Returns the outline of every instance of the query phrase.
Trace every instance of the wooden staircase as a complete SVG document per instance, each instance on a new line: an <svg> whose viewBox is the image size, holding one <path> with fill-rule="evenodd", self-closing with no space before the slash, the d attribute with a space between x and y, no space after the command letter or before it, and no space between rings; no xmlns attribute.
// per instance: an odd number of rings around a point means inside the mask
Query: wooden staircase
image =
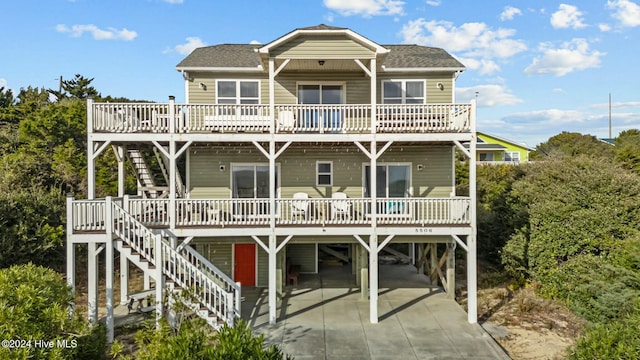
<svg viewBox="0 0 640 360"><path fill-rule="evenodd" d="M181 302L215 329L219 329L225 324L233 326L235 319L240 316L240 303L241 295L240 284L234 282L218 269L187 245L183 246L180 250L172 248L168 242L142 224L116 203L111 203L114 223L112 232L115 239L114 247L125 257L153 279L156 284L167 284L164 290L169 295L169 306L175 301ZM188 290L189 296L178 296L182 290ZM169 312L165 314L170 321L175 314ZM158 265L163 271L158 271Z"/></svg>

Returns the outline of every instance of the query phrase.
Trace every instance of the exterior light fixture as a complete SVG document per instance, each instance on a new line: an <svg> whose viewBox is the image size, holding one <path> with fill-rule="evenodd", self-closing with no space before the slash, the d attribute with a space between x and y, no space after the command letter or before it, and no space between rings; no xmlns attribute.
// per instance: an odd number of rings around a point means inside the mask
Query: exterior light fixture
<svg viewBox="0 0 640 360"><path fill-rule="evenodd" d="M321 67L322 66L325 64L325 61L323 60L319 60L318 63Z"/></svg>

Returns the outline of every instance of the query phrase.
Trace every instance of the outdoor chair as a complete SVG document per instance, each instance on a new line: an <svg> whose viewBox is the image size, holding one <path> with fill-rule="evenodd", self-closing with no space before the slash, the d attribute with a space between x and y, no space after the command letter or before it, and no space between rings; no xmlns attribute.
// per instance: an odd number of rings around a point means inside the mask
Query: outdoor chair
<svg viewBox="0 0 640 360"><path fill-rule="evenodd" d="M347 199L347 195L342 192L337 192L332 195L331 207L332 211L332 219L340 218L343 219L351 219L351 203Z"/></svg>
<svg viewBox="0 0 640 360"><path fill-rule="evenodd" d="M291 202L291 210L292 220L301 215L304 219L308 219L310 204L309 197L307 193L301 192L297 192L293 194L293 199L296 199Z"/></svg>

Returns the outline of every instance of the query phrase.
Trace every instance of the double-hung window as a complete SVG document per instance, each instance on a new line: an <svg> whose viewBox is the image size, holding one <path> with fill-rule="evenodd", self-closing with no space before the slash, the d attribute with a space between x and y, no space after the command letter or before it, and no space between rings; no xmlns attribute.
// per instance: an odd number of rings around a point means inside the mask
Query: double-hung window
<svg viewBox="0 0 640 360"><path fill-rule="evenodd" d="M217 80L217 104L235 104L239 105L246 104L259 104L260 102L259 90L260 84L259 80ZM256 115L257 108L246 107L242 107L242 115ZM233 107L230 107L223 111L227 114L233 114Z"/></svg>
<svg viewBox="0 0 640 360"><path fill-rule="evenodd" d="M331 161L317 161L316 166L316 186L333 186L332 180L333 176L333 165Z"/></svg>
<svg viewBox="0 0 640 360"><path fill-rule="evenodd" d="M519 162L520 160L520 153L518 152L505 152L504 157L504 161L515 162Z"/></svg>
<svg viewBox="0 0 640 360"><path fill-rule="evenodd" d="M383 104L424 104L426 99L425 90L425 82L422 80L391 80L387 81L383 81Z"/></svg>

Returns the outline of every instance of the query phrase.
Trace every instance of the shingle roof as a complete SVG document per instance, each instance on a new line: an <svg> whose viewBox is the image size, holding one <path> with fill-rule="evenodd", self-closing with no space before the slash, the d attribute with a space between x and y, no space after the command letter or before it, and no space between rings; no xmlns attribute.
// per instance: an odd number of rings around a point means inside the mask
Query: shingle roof
<svg viewBox="0 0 640 360"><path fill-rule="evenodd" d="M254 68L262 64L259 54L255 51L263 45L257 44L223 44L219 45L198 48L193 51L177 65L178 68L187 67L243 67Z"/></svg>
<svg viewBox="0 0 640 360"><path fill-rule="evenodd" d="M381 45L391 50L384 60L382 64L388 68L426 68L424 67L461 68L465 66L444 50L440 48L422 46L418 45Z"/></svg>
<svg viewBox="0 0 640 360"><path fill-rule="evenodd" d="M177 65L177 68L207 68L211 67L222 68L228 67L239 68L245 67L254 69L263 63L257 50L264 45L256 44L220 44L196 49ZM462 64L443 49L417 45L380 45L390 50L390 51L380 64L388 68L465 68ZM296 30L347 30L347 29L320 24L316 26L300 28Z"/></svg>

